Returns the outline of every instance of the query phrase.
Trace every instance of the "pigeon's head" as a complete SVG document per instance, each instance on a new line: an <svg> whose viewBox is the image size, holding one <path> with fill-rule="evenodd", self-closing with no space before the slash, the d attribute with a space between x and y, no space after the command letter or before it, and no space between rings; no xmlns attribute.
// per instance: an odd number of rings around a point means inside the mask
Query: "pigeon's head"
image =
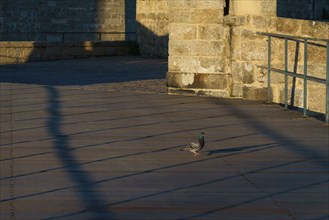
<svg viewBox="0 0 329 220"><path fill-rule="evenodd" d="M201 132L200 135L200 137L204 137L205 136L205 132Z"/></svg>

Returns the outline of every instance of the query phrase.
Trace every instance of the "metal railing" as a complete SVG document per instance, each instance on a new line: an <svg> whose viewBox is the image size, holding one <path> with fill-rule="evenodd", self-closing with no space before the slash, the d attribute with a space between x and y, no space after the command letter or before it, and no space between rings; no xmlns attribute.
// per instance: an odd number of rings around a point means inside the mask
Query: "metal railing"
<svg viewBox="0 0 329 220"><path fill-rule="evenodd" d="M275 72L277 73L284 74L285 78L285 95L284 100L285 104L285 108L288 109L288 76L293 76L293 87L295 86L296 78L303 79L303 115L307 117L307 82L310 81L326 85L326 102L325 119L326 123L329 123L329 39L312 38L304 37L299 37L287 35L274 34L274 33L257 32L257 34L267 36L268 38L268 61L267 66L258 66L261 68L267 69L268 77L267 93L268 95L268 102L272 102L271 91L271 72ZM314 46L326 48L326 79L323 79L311 76L308 76L308 45L314 45ZM271 64L272 42L272 38L275 38L284 40L284 46L285 50L284 55L284 70L272 68ZM292 41L296 42L295 60L293 72L288 70L288 41ZM299 47L300 43L304 44L304 69L303 74L297 72L298 57L299 51ZM316 43L313 42L321 42L326 44ZM293 105L293 102L289 104ZM294 96L292 93L292 98Z"/></svg>

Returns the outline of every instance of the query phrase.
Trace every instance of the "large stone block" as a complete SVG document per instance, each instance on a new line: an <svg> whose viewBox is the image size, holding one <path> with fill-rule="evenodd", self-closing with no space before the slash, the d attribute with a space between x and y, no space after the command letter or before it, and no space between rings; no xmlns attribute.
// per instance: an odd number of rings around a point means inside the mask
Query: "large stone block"
<svg viewBox="0 0 329 220"><path fill-rule="evenodd" d="M172 72L168 72L167 77L167 85L168 87L179 88L186 88L207 89L218 89L222 90L227 89L227 83L228 83L226 74L206 74L192 73Z"/></svg>
<svg viewBox="0 0 329 220"><path fill-rule="evenodd" d="M316 38L320 38L329 39L329 22L325 22L309 21L301 21L301 34L315 37Z"/></svg>
<svg viewBox="0 0 329 220"><path fill-rule="evenodd" d="M268 30L267 29L271 27L272 22L271 17L269 17L265 15L264 16L254 15L256 16L251 16L251 22L254 27L258 29Z"/></svg>
<svg viewBox="0 0 329 220"><path fill-rule="evenodd" d="M216 73L221 74L226 71L225 70L226 65L225 60L219 59L218 57L214 56L199 56L201 57L193 56L171 56L173 55L169 56L169 60L168 65L169 71L177 72L196 73Z"/></svg>
<svg viewBox="0 0 329 220"><path fill-rule="evenodd" d="M175 8L169 7L169 23L175 23L194 24L198 24L198 17L196 13L196 9L194 8Z"/></svg>
<svg viewBox="0 0 329 220"><path fill-rule="evenodd" d="M193 40L197 39L197 25L185 24L171 24L170 27L170 39L173 40Z"/></svg>
<svg viewBox="0 0 329 220"><path fill-rule="evenodd" d="M277 13L277 0L260 0L262 1L261 4L261 11L262 15L269 17L275 17Z"/></svg>
<svg viewBox="0 0 329 220"><path fill-rule="evenodd" d="M232 87L232 95L230 96L235 97L239 97L239 98L243 97L243 91L244 85L242 83L234 82L233 86Z"/></svg>
<svg viewBox="0 0 329 220"><path fill-rule="evenodd" d="M200 64L198 57L194 56L178 56L170 55L168 61L168 70L171 72L185 72L189 73L198 72Z"/></svg>
<svg viewBox="0 0 329 220"><path fill-rule="evenodd" d="M198 71L200 73L214 73L221 74L225 72L226 72L226 68L228 64L225 59L220 59L219 57L215 56L201 56L199 57L198 58L199 62Z"/></svg>
<svg viewBox="0 0 329 220"><path fill-rule="evenodd" d="M215 89L195 89L177 88L167 88L167 94L170 95L176 95L195 96L199 96L212 97L225 98L229 98L230 96L230 95L229 91L225 90Z"/></svg>
<svg viewBox="0 0 329 220"><path fill-rule="evenodd" d="M298 32L300 27L301 21L297 19L279 18L277 18L275 22L276 24L276 29L279 33L280 32L287 34L297 33Z"/></svg>
<svg viewBox="0 0 329 220"><path fill-rule="evenodd" d="M171 7L190 7L194 8L192 7L197 7L197 1L199 0L168 0L168 6Z"/></svg>
<svg viewBox="0 0 329 220"><path fill-rule="evenodd" d="M232 75L234 80L237 81L241 81L246 84L250 84L254 82L254 68L255 68L253 63L245 62L240 63L234 62L233 61L232 68Z"/></svg>
<svg viewBox="0 0 329 220"><path fill-rule="evenodd" d="M228 15L224 17L224 21L226 25L228 25L232 27L242 26L246 25L249 21L249 17L251 16L246 16L242 15L238 16L234 15Z"/></svg>
<svg viewBox="0 0 329 220"><path fill-rule="evenodd" d="M199 24L222 24L224 20L224 12L223 8L202 8L198 8L196 11L197 19Z"/></svg>
<svg viewBox="0 0 329 220"><path fill-rule="evenodd" d="M136 0L112 0L108 1L104 0L97 1L97 0L84 1L78 0L72 0L68 1L64 0L54 1L56 0L39 1L17 0L13 2L12 0L1 0L1 5L5 6L6 12L1 18L1 31L0 38L6 37L5 40L22 40L34 41L47 40L44 33L42 37L34 33L47 32L91 32L102 31L106 32L121 31L134 31L134 28L126 21L135 19L136 7ZM77 38L73 41L94 40L96 39L85 39ZM15 39L13 35L7 33L13 33L18 32L20 33L15 35ZM156 2L153 0L149 4Z"/></svg>
<svg viewBox="0 0 329 220"><path fill-rule="evenodd" d="M225 5L225 1L223 0L197 0L197 6L201 8L211 8L209 9L218 8L223 9Z"/></svg>
<svg viewBox="0 0 329 220"><path fill-rule="evenodd" d="M325 106L326 100L326 90L325 85L321 84L313 83L309 83L308 88L308 108L313 111L325 113L326 109L326 104Z"/></svg>
<svg viewBox="0 0 329 220"><path fill-rule="evenodd" d="M260 88L248 86L244 86L243 91L243 98L249 100L253 100L266 101L268 100L267 95L267 88Z"/></svg>
<svg viewBox="0 0 329 220"><path fill-rule="evenodd" d="M241 45L241 59L244 61L255 61L260 60L258 61L263 61L267 59L267 55L268 49L267 42L262 42L246 41L248 42L243 42Z"/></svg>
<svg viewBox="0 0 329 220"><path fill-rule="evenodd" d="M228 42L229 38L229 27L225 26L220 24L221 25L199 25L198 28L198 38L202 40L217 40L222 39Z"/></svg>
<svg viewBox="0 0 329 220"><path fill-rule="evenodd" d="M186 56L217 56L219 59L224 57L225 55L225 50L227 45L222 41L170 41L169 44L169 54L175 56L179 55Z"/></svg>

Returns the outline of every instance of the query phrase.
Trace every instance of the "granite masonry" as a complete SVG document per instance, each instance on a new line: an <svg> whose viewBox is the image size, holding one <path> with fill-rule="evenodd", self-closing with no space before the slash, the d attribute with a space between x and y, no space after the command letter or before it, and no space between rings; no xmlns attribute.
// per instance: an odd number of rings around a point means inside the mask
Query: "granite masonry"
<svg viewBox="0 0 329 220"><path fill-rule="evenodd" d="M18 0L14 2L10 0L1 0L0 5L0 41L32 41L27 45L44 45L38 41L54 43L46 51L56 51L59 46L58 42L71 42L75 48L74 56L79 57L79 49L83 56L93 55L116 55L122 52L109 54L103 51L113 51L112 45L107 43L104 50L100 43L119 41L138 44L140 54L146 56L168 57L168 65L167 82L168 94L175 94L241 98L257 100L267 100L267 70L259 66L267 66L268 48L268 38L256 33L265 32L314 38L329 39L329 23L327 17L329 8L328 1L322 0L313 8L308 0L297 1L306 6L303 10L310 14L299 19L301 9L296 6L295 1L265 0L120 0L74 0L70 1L60 0ZM33 49L33 54L22 48L23 42L16 43L0 42L0 63L8 62L9 56L12 62L38 61L38 50L45 54L44 50ZM308 45L308 75L324 79L326 75L326 41L316 41L322 46ZM316 112L325 112L325 85L309 82L308 87L308 99L307 108ZM303 74L304 66L304 42L289 41L288 48L289 57L288 62L289 71L296 71ZM295 81L289 76L289 104L299 107L303 106L303 81L298 79ZM272 39L272 67L284 69L284 39ZM272 73L272 101L282 104L284 95L284 78L281 74ZM27 58L16 57L20 54L27 54ZM31 53L35 57L28 60ZM296 17L287 19L286 15ZM11 50L10 45L15 49Z"/></svg>
<svg viewBox="0 0 329 220"><path fill-rule="evenodd" d="M169 18L168 15L168 0L137 0L136 18L137 22L138 38L139 47L141 55L146 56L153 56L167 58L168 56L168 34L169 36L168 23Z"/></svg>
<svg viewBox="0 0 329 220"><path fill-rule="evenodd" d="M169 9L169 70L167 75L168 93L173 94L199 95L221 97L235 97L256 100L267 100L267 70L258 66L267 66L268 50L268 37L257 34L259 32L268 32L272 33L325 39L329 39L329 22L313 20L306 20L277 17L277 0L246 0L242 1L236 0L227 1L209 0L198 0L190 1L178 0L176 1L168 1ZM316 43L323 46L308 45L308 75L326 79L326 43L321 41ZM309 82L308 87L308 109L317 112L325 112L325 85ZM291 72L295 68L298 72L303 74L304 66L304 50L303 43L289 42L289 68ZM277 68L284 69L284 40L275 38L272 42L272 66ZM272 73L272 101L283 104L284 90L284 78L281 74ZM293 105L299 107L303 106L303 82L297 79L292 91L292 77L289 77L289 98L293 90L294 96Z"/></svg>

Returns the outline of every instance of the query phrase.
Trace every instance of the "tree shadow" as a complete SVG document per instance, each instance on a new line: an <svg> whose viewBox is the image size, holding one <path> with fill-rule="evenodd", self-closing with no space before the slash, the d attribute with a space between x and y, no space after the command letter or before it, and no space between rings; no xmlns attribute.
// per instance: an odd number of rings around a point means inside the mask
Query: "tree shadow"
<svg viewBox="0 0 329 220"><path fill-rule="evenodd" d="M62 130L61 125L62 119L61 112L61 104L59 100L60 96L57 90L50 86L45 87L45 88L49 95L49 103L48 107L49 117L47 121L47 128L49 133L54 139L53 143L55 151L57 156L64 166L68 173L71 180L76 186L75 190L80 198L84 203L85 208L87 212L91 214L91 219L108 219L108 212L104 203L101 195L94 184L92 179L81 167L79 163L75 157L71 148L69 144L69 137Z"/></svg>
<svg viewBox="0 0 329 220"><path fill-rule="evenodd" d="M105 204L106 198L104 198L89 172L83 170L82 165L75 156L70 141L71 136L63 131L63 116L62 112L63 104L61 100L63 92L59 86L88 86L102 84L157 79L164 79L167 71L167 60L141 58L134 56L116 56L95 59L65 60L49 62L27 63L22 64L21 54L23 49L17 48L15 53L10 55L18 64L0 65L0 83L17 84L27 84L26 88L20 88L17 92L28 92L29 86L38 86L44 89L47 96L47 118L44 118L47 131L51 137L43 140L52 140L53 149L62 165L60 168L66 172L70 180L74 185L73 189L77 194L83 210L89 214L90 219L115 219L115 213L111 212ZM17 23L23 14L29 14L36 17L34 21L30 23L36 28L28 34L27 25L17 32L12 31L10 35L1 33L0 39L5 39L13 41L36 41L31 44L32 48L30 54L24 58L25 62L75 58L99 56L97 51L93 51L99 42L99 31L97 23L100 19L100 7L105 1L96 1L85 1L88 12L97 11L93 13L78 14L77 10L82 10L81 1L50 1L40 2L37 8L34 3L26 8L26 13L17 13ZM131 53L120 52L121 46L136 41L136 0L124 0L124 15L123 19L125 23L123 42L107 39L109 54L120 55L126 55ZM20 11L19 3L5 0L1 4L1 10ZM71 19L73 24L81 20L95 21L95 23L88 26L89 30L82 30L79 25L70 26L63 23ZM68 57L56 51L56 44L59 48L63 44L69 45L68 41L74 42ZM2 17L6 22L1 26L10 33L10 24L15 22L8 17ZM60 6L62 14L56 14L51 8ZM54 21L54 25L45 25L50 18ZM35 8L44 13L34 13ZM92 41L87 45L81 41ZM48 57L47 53L53 53L52 57ZM19 176L11 176L12 181ZM43 155L50 152L34 154ZM42 15L48 15L44 20ZM31 92L30 96L37 95ZM76 8L76 11L68 12ZM154 40L158 37L154 34ZM7 146L12 147L13 143ZM14 160L20 157L9 159ZM15 199L11 198L14 204Z"/></svg>

